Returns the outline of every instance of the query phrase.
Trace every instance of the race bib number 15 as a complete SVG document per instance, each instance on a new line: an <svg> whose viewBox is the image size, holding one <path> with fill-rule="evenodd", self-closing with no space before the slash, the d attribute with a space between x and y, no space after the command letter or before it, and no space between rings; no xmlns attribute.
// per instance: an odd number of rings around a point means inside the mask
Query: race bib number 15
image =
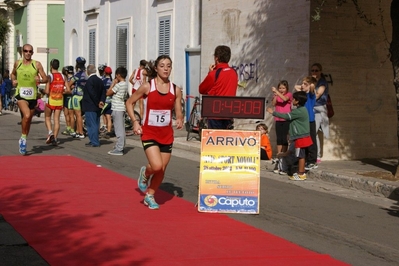
<svg viewBox="0 0 399 266"><path fill-rule="evenodd" d="M170 124L171 112L170 110L155 110L151 109L149 112L149 114L148 125L155 126L164 127L162 126L167 126Z"/></svg>

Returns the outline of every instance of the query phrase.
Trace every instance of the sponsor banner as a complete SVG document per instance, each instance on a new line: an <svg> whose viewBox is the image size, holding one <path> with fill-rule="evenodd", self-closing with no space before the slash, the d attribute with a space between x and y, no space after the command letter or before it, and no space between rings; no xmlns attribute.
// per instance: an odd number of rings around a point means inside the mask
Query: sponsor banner
<svg viewBox="0 0 399 266"><path fill-rule="evenodd" d="M217 130L206 130L202 130L200 170L199 190L198 211L203 212L240 213L259 213L260 158L260 131Z"/></svg>

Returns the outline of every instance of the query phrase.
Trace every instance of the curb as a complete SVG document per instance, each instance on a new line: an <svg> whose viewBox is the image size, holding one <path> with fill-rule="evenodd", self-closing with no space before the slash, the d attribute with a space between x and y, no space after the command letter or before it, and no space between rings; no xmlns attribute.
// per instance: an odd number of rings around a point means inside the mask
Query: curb
<svg viewBox="0 0 399 266"><path fill-rule="evenodd" d="M330 171L322 169L318 170L316 169L314 170L308 171L307 176L313 179L317 179L328 182L336 184L346 188L351 188L362 191L368 192L394 200L399 200L399 184L396 182L379 180L379 179L370 178L360 175L353 174L351 175L339 173L333 173L330 169ZM188 141L182 137L175 137L175 141L173 145L174 148L188 151L197 153L199 154L201 150L200 143L201 142L192 140ZM267 171L272 171L274 167L271 162L267 161L262 161L262 166L266 168Z"/></svg>
<svg viewBox="0 0 399 266"><path fill-rule="evenodd" d="M387 198L394 200L399 200L399 189L397 185L385 183L379 181L371 180L357 176L352 177L339 174L332 173L324 171L319 172L318 170L314 172L310 172L309 176L315 179L319 179L325 181L335 183L344 187L351 188L364 191L373 193L375 194L379 194Z"/></svg>

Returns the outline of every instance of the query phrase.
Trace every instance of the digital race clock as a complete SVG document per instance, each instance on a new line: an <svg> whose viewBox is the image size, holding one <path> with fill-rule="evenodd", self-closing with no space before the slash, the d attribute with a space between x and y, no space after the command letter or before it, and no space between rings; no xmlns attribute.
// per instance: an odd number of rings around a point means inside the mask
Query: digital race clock
<svg viewBox="0 0 399 266"><path fill-rule="evenodd" d="M211 96L203 95L202 100L201 116L209 118L236 118L255 119L259 119L263 120L265 111L265 97L246 97L218 96Z"/></svg>

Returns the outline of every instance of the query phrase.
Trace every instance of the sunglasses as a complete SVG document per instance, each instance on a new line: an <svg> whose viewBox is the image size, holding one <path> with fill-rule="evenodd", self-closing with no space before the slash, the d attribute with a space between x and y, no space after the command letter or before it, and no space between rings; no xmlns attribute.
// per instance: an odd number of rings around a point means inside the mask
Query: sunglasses
<svg viewBox="0 0 399 266"><path fill-rule="evenodd" d="M321 70L316 69L312 69L311 72L319 72Z"/></svg>
<svg viewBox="0 0 399 266"><path fill-rule="evenodd" d="M28 53L32 54L33 52L33 50L22 50L26 53Z"/></svg>

